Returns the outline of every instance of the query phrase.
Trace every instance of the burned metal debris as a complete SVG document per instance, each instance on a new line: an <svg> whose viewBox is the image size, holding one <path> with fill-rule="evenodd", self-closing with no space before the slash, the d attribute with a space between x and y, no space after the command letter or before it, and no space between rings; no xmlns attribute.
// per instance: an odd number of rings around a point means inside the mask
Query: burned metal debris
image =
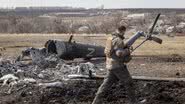
<svg viewBox="0 0 185 104"><path fill-rule="evenodd" d="M45 43L44 48L37 49L32 47L22 51L22 55L21 55L17 58L17 62L18 61L24 60L25 57L30 57L32 59L33 63L40 64L45 63L43 59L51 55L55 55L58 58L66 60L72 60L76 58L80 58L89 59L97 57L104 57L104 47L100 46L85 44L78 43L74 42L71 42L72 38L72 35L70 39L69 40L69 41L50 40L49 40Z"/></svg>

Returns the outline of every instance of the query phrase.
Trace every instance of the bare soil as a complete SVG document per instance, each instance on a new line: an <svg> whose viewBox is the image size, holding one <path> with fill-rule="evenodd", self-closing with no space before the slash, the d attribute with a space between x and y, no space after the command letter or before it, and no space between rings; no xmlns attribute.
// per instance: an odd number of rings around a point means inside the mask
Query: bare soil
<svg viewBox="0 0 185 104"><path fill-rule="evenodd" d="M10 87L2 86L0 90L0 100L1 104L91 104L92 101L98 88L101 84L103 80L99 79L100 80L58 80L63 83L63 87L52 87L48 88L42 87L37 84L28 84L20 85L15 85L10 95L7 92ZM163 81L148 81L134 80L134 82L136 89L138 101L142 102L142 104L185 104L185 82ZM151 57L153 56L148 57L144 56L137 57L132 58L134 59L128 65L130 71L132 75L139 75L163 77L184 77L183 69L178 71L174 71L173 67L177 69L184 66L184 59L178 60L174 59L174 56L168 57ZM109 92L108 91L108 96L104 98L104 104L127 104L128 102L127 94L124 88L124 85L118 84L113 85ZM91 62L95 64L100 68L104 67L105 63L104 64L105 58L101 58L99 59L93 59ZM50 82L54 79L49 78L44 80L40 80L40 82ZM76 60L72 62L86 62L83 60ZM176 72L179 72L178 76ZM106 73L100 73L104 75Z"/></svg>
<svg viewBox="0 0 185 104"><path fill-rule="evenodd" d="M39 87L35 85L27 85L26 87L19 90L10 94L6 94L4 90L8 90L5 88L1 88L0 98L1 102L1 104L91 104L99 85L103 82L101 81L79 81L74 80L76 81L71 81L66 84L64 84L62 88L45 88ZM140 81L136 81L133 83L135 83L137 90L137 96L138 100L144 104L184 104L185 102L185 82L160 82L152 81L148 82ZM108 96L104 98L104 103L107 104L127 104L128 100L126 92L123 85L117 84L119 85L113 85L109 92ZM16 88L19 89L18 85Z"/></svg>

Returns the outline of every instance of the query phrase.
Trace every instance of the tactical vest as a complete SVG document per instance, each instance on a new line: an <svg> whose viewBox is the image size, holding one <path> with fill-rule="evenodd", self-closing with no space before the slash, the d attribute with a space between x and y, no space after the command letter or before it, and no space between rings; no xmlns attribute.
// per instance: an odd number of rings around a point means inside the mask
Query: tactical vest
<svg viewBox="0 0 185 104"><path fill-rule="evenodd" d="M117 36L116 36L112 35L114 36L109 36L107 39L105 48L105 52L104 50L106 57L106 67L107 69L111 69L114 68L119 67L123 64L129 62L131 58L130 55L128 57L124 58L116 58L115 54L115 50L119 48L123 49L125 48L124 41L120 38Z"/></svg>

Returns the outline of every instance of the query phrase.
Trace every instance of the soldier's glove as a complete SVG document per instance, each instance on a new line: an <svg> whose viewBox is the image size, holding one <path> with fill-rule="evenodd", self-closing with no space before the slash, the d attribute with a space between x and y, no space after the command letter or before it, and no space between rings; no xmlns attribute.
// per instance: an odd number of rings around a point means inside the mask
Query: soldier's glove
<svg viewBox="0 0 185 104"><path fill-rule="evenodd" d="M126 49L117 49L115 52L116 56L122 58L126 56L130 55L130 51L127 47Z"/></svg>
<svg viewBox="0 0 185 104"><path fill-rule="evenodd" d="M116 57L117 55L117 60L122 61L120 62L128 63L132 58L130 54L130 52L129 48L124 48L126 49L117 49L115 52Z"/></svg>

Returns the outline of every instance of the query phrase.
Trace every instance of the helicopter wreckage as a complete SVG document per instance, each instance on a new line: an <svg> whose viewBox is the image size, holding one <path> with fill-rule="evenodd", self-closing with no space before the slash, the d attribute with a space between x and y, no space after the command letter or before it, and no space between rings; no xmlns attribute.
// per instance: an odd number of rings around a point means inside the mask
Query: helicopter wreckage
<svg viewBox="0 0 185 104"><path fill-rule="evenodd" d="M88 60L92 58L99 57L105 57L104 52L104 48L103 46L99 46L87 44L78 43L74 42L71 42L73 36L71 36L69 40L69 41L52 40L48 40L45 44L43 48L39 48L39 49L31 47L32 48L27 48L27 49L22 51L22 55L17 58L19 59L16 59L20 61L25 59L23 58L26 57L32 57L30 58L34 61L41 59L50 55L56 55L56 57L57 57L64 60L72 60L76 58L82 58L86 60Z"/></svg>

